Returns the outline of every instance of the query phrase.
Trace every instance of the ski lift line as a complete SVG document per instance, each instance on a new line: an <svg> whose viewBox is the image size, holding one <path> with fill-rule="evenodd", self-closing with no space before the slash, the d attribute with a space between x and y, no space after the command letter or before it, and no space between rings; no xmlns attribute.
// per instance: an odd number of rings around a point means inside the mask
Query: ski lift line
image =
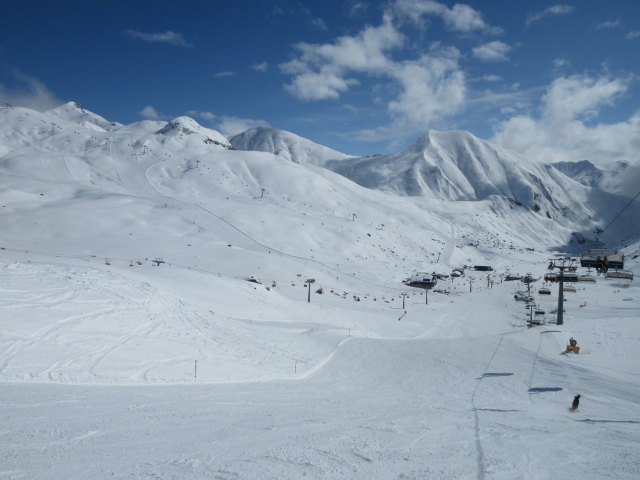
<svg viewBox="0 0 640 480"><path fill-rule="evenodd" d="M369 280L360 278L355 274L348 273L314 259L287 253L263 244L220 216L200 205L196 203L189 203L159 192L149 180L148 175L148 170L155 165L161 162L156 162L148 167L145 171L145 178L150 187L159 195L177 202L184 203L197 207L219 219L259 246L263 248L286 257L307 262L311 262L326 268L334 272L370 285L400 292L405 290L398 287L392 287L373 282ZM138 155L134 145L135 143L131 134L125 133L108 132L103 135L110 140L110 136L119 135L130 137L136 159L138 159ZM66 256L69 258L92 258L90 255L88 256ZM46 255L65 256L49 252L44 252L40 254ZM97 145L91 149L101 147L101 145ZM126 260L113 258L121 262ZM139 198L146 198L143 195ZM15 251L23 251L19 249ZM34 251L33 253L39 253Z"/></svg>
<svg viewBox="0 0 640 480"><path fill-rule="evenodd" d="M24 253L53 257L57 257L84 260L95 260L105 258L112 262L130 263L130 259L120 258L108 256L100 256L91 254L87 255L81 255L61 254L53 252L31 250L25 249L17 249L8 247L4 247L5 251ZM244 276L231 275L220 272L216 272L196 267L168 262L162 262L170 266L198 272L223 278L232 279L243 281L248 277ZM354 295L362 297L368 296L377 297L384 297L384 294L378 294L354 292L348 292L349 295ZM283 285L288 284L292 280L272 279L274 281ZM390 295L390 298L394 298L390 293L391 288L382 287L386 289L386 295ZM341 289L334 288L336 291Z"/></svg>
<svg viewBox="0 0 640 480"><path fill-rule="evenodd" d="M165 194L157 190L155 186L149 181L148 174L148 170L158 163L155 163L145 170L145 177L148 183L159 195L180 203L185 203L197 207L215 217L229 226L259 246L269 251L294 259L313 263L331 270L332 271L367 284L383 288L399 291L404 291L404 289L395 287L390 287L372 282L368 280L360 278L354 274L349 274L317 260L301 256L290 254L263 244L227 220L197 203L189 203Z"/></svg>
<svg viewBox="0 0 640 480"><path fill-rule="evenodd" d="M640 190L618 213L609 223L606 227L598 233L602 233L607 230L614 221L631 205L640 194Z"/></svg>

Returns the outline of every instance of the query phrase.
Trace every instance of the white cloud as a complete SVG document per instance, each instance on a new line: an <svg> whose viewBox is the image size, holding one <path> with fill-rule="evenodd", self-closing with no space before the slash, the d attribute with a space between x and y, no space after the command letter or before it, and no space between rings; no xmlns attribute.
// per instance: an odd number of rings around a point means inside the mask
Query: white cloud
<svg viewBox="0 0 640 480"><path fill-rule="evenodd" d="M190 110L185 113L188 115L194 117L202 118L202 119L210 121L215 119L216 115L211 112L205 111Z"/></svg>
<svg viewBox="0 0 640 480"><path fill-rule="evenodd" d="M301 43L295 46L298 56L292 60L280 65L281 72L292 75L291 83L285 85L285 89L295 96L303 100L335 99L352 86L359 84L358 80L345 78L349 72L370 73L381 73L388 69L392 63L386 54L390 50L403 44L405 37L392 26L390 15L385 15L382 25L376 27L368 26L356 36L341 36L334 43L320 44Z"/></svg>
<svg viewBox="0 0 640 480"><path fill-rule="evenodd" d="M263 62L251 65L250 68L256 71L262 72L266 72L268 70L268 66L269 66L268 62L265 61Z"/></svg>
<svg viewBox="0 0 640 480"><path fill-rule="evenodd" d="M597 29L610 29L618 27L620 25L620 21L621 20L617 19L616 20L612 20L600 22L596 26Z"/></svg>
<svg viewBox="0 0 640 480"><path fill-rule="evenodd" d="M499 82L503 80L501 76L492 74L490 74L483 77L482 76L482 80L488 82Z"/></svg>
<svg viewBox="0 0 640 480"><path fill-rule="evenodd" d="M396 65L390 74L399 82L401 89L400 95L388 105L389 111L394 119L394 123L402 128L410 128L414 130L424 130L433 122L444 116L452 114L459 110L464 101L466 92L465 77L458 65L459 51L452 47L425 55L416 61L404 62Z"/></svg>
<svg viewBox="0 0 640 480"><path fill-rule="evenodd" d="M497 108L506 109L513 112L527 110L544 89L537 87L524 90L520 89L520 85L516 83L510 86L510 92L501 91L497 92L490 90L486 90L480 93L476 93L476 97L468 99L468 106L484 111L488 111Z"/></svg>
<svg viewBox="0 0 640 480"><path fill-rule="evenodd" d="M569 77L564 77L554 80L546 93L542 98L543 112L545 120L552 123L563 122L578 118L591 119L603 105L612 105L617 97L626 91L629 83L629 79L613 79L603 78L595 79L584 76L576 75Z"/></svg>
<svg viewBox="0 0 640 480"><path fill-rule="evenodd" d="M344 7L348 16L356 16L362 13L366 13L368 11L369 7L368 3L362 1L356 0L348 0Z"/></svg>
<svg viewBox="0 0 640 480"><path fill-rule="evenodd" d="M224 135L228 137L238 134L250 129L258 127L266 127L270 126L269 123L263 120L246 119L230 116L223 116L220 122L216 125L216 129Z"/></svg>
<svg viewBox="0 0 640 480"><path fill-rule="evenodd" d="M550 16L554 16L565 15L571 13L574 9L574 7L569 5L564 4L560 4L549 7L542 11L534 13L528 15L525 22L525 27L528 27L531 23L539 21L545 18Z"/></svg>
<svg viewBox="0 0 640 480"><path fill-rule="evenodd" d="M558 70L562 68L570 65L570 63L567 59L561 58L555 58L552 63L555 70Z"/></svg>
<svg viewBox="0 0 640 480"><path fill-rule="evenodd" d="M432 0L395 0L394 9L401 17L414 21L421 21L424 15L431 15L440 17L444 22L446 27L450 30L465 33L478 30L483 30L492 33L501 33L502 29L488 25L484 20L481 13L469 6L464 4L456 4L450 8L445 4Z"/></svg>
<svg viewBox="0 0 640 480"><path fill-rule="evenodd" d="M640 31L631 31L626 34L626 39L631 40L640 37Z"/></svg>
<svg viewBox="0 0 640 480"><path fill-rule="evenodd" d="M560 161L574 161L587 159L604 166L615 161L637 159L637 153L640 148L640 113L636 113L626 120L611 124L600 123L593 125L588 124L602 108L612 104L629 89L630 78L596 78L580 75L556 79L550 84L541 99L541 108L537 115L522 115L513 117L499 124L492 141L545 163Z"/></svg>
<svg viewBox="0 0 640 480"><path fill-rule="evenodd" d="M484 30L489 28L482 18L481 14L468 5L456 4L450 9L448 9L443 12L443 19L448 27L453 30L463 32L467 32L480 29Z"/></svg>
<svg viewBox="0 0 640 480"><path fill-rule="evenodd" d="M153 107L149 105L147 105L138 113L144 118L150 120L158 120L162 118L162 117L157 110Z"/></svg>
<svg viewBox="0 0 640 480"><path fill-rule="evenodd" d="M325 22L320 18L315 18L310 21L311 25L318 29L319 30L325 31L327 30L327 26Z"/></svg>
<svg viewBox="0 0 640 480"><path fill-rule="evenodd" d="M296 46L298 55L290 61L280 65L281 72L292 76L289 83L284 86L287 91L301 100L314 100L337 99L344 93L361 83L359 76L366 75L380 80L379 85L386 85L380 92L387 97L379 103L386 104L391 120L389 125L370 132L359 132L359 137L381 139L409 135L428 128L431 123L458 111L462 105L466 96L465 76L459 65L460 52L455 48L441 48L437 45L427 53L414 60L395 61L391 55L394 50L404 45L405 38L392 23L391 14L385 14L381 26L368 26L356 35L339 37L333 43L321 44L302 43Z"/></svg>
<svg viewBox="0 0 640 480"><path fill-rule="evenodd" d="M213 76L216 78L221 78L230 77L235 75L235 72L231 71L222 71L224 72L219 72L214 74Z"/></svg>
<svg viewBox="0 0 640 480"><path fill-rule="evenodd" d="M318 72L307 72L296 75L293 79L290 84L285 85L285 89L294 96L302 100L316 100L335 99L339 98L340 93L347 91L350 86L356 85L360 82L354 79L344 79L340 73L336 73L332 68L328 67Z"/></svg>
<svg viewBox="0 0 640 480"><path fill-rule="evenodd" d="M129 29L124 32L128 35L133 38L142 40L149 43L167 43L176 46L190 48L194 46L186 41L181 34L173 32L169 30L161 33L145 33Z"/></svg>
<svg viewBox="0 0 640 480"><path fill-rule="evenodd" d="M479 46L472 49L473 55L477 58L483 61L504 61L508 60L507 55L512 48L508 45L500 41L493 41Z"/></svg>
<svg viewBox="0 0 640 480"><path fill-rule="evenodd" d="M332 44L315 44L301 43L295 46L300 54L298 58L281 65L282 72L289 74L305 73L320 66L331 65L335 69L345 70L372 71L383 69L389 65L389 60L386 56L386 52L403 44L404 36L392 25L390 16L385 15L383 23L378 27L369 26L356 36L346 36L340 37Z"/></svg>
<svg viewBox="0 0 640 480"><path fill-rule="evenodd" d="M7 87L0 83L0 105L9 104L13 106L18 106L30 108L39 111L45 111L56 107L64 103L59 99L42 83L36 79L14 71L13 76L17 81L19 85L16 87Z"/></svg>

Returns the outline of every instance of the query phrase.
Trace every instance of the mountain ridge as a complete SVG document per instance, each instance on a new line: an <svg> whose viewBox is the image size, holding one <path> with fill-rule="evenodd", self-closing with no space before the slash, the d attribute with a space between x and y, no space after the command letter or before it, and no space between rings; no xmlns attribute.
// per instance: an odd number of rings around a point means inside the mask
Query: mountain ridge
<svg viewBox="0 0 640 480"><path fill-rule="evenodd" d="M272 146L283 145L281 154L240 150L217 131L203 127L190 117L178 117L169 122L144 120L126 126L104 121L105 129L86 122L87 118L102 118L71 102L60 109L71 118L66 121L60 110L41 113L18 107L0 110L0 118L6 128L0 133L0 163L8 186L14 191L16 175L28 182L17 187L30 195L45 183L54 181L65 188L48 186L49 195L63 197L67 195L97 198L105 192L141 196L155 203L164 201L158 191L159 186L173 198L192 198L188 192L198 192L199 203L224 214L227 201L243 229L269 243L270 236L278 239L273 248L305 253L296 245L306 245L306 233L295 228L298 214L304 225L310 198L319 210L355 220L363 215L363 205L367 205L368 217L405 215L397 212L412 211L402 222L415 222L415 234L425 226L419 216L427 214L432 224L441 224L444 218L467 225L469 231L484 232L488 245L534 244L544 248L569 244L573 231L585 235L614 215L610 211L623 200L579 183L552 166L541 166L465 132L428 132L401 153L371 157L353 157L343 154L341 160L330 160L337 152L278 129L253 130L244 139L266 132ZM251 216L254 198L280 199L277 204L293 231L283 238L275 225L258 228ZM323 248L340 244L343 233L327 231L327 221L312 235L322 239ZM621 239L634 238L632 214L613 228L611 237ZM348 241L358 243L366 232L359 230ZM436 235L440 240L451 237L446 226ZM288 202L295 198L295 208L287 214ZM469 223L464 216L472 214L478 218ZM378 228L390 221L378 218ZM388 253L397 248L381 247ZM392 213L385 204L394 204ZM370 259L372 251L362 256ZM354 253L346 255L353 261Z"/></svg>
<svg viewBox="0 0 640 480"><path fill-rule="evenodd" d="M242 150L251 150L267 152L296 163L322 166L328 161L355 158L354 156L342 153L316 143L290 132L269 127L257 127L231 137L229 141L236 148Z"/></svg>

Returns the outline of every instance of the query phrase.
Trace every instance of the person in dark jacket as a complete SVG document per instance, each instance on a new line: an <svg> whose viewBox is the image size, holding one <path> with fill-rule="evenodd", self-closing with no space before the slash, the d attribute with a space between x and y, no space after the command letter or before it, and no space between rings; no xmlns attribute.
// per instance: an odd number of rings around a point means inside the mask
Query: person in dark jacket
<svg viewBox="0 0 640 480"><path fill-rule="evenodd" d="M579 395L579 394L575 396L572 403L571 411L576 411L579 405L579 403L581 395Z"/></svg>

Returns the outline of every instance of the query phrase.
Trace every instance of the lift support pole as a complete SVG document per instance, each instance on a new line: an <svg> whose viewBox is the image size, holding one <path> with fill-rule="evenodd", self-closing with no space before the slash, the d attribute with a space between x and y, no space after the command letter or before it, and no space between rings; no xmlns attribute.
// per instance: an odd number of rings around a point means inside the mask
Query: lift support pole
<svg viewBox="0 0 640 480"><path fill-rule="evenodd" d="M556 325L563 325L563 320L564 300L563 295L564 291L563 286L564 285L563 268L560 271L559 284L558 297L557 318Z"/></svg>
<svg viewBox="0 0 640 480"><path fill-rule="evenodd" d="M567 259L563 259L561 264L556 264L556 262L552 260L548 269L552 269L556 268L560 270L560 274L558 280L559 285L558 296L557 318L556 323L558 325L563 325L564 297L564 270L571 268L573 264L573 260L569 259L567 264Z"/></svg>

